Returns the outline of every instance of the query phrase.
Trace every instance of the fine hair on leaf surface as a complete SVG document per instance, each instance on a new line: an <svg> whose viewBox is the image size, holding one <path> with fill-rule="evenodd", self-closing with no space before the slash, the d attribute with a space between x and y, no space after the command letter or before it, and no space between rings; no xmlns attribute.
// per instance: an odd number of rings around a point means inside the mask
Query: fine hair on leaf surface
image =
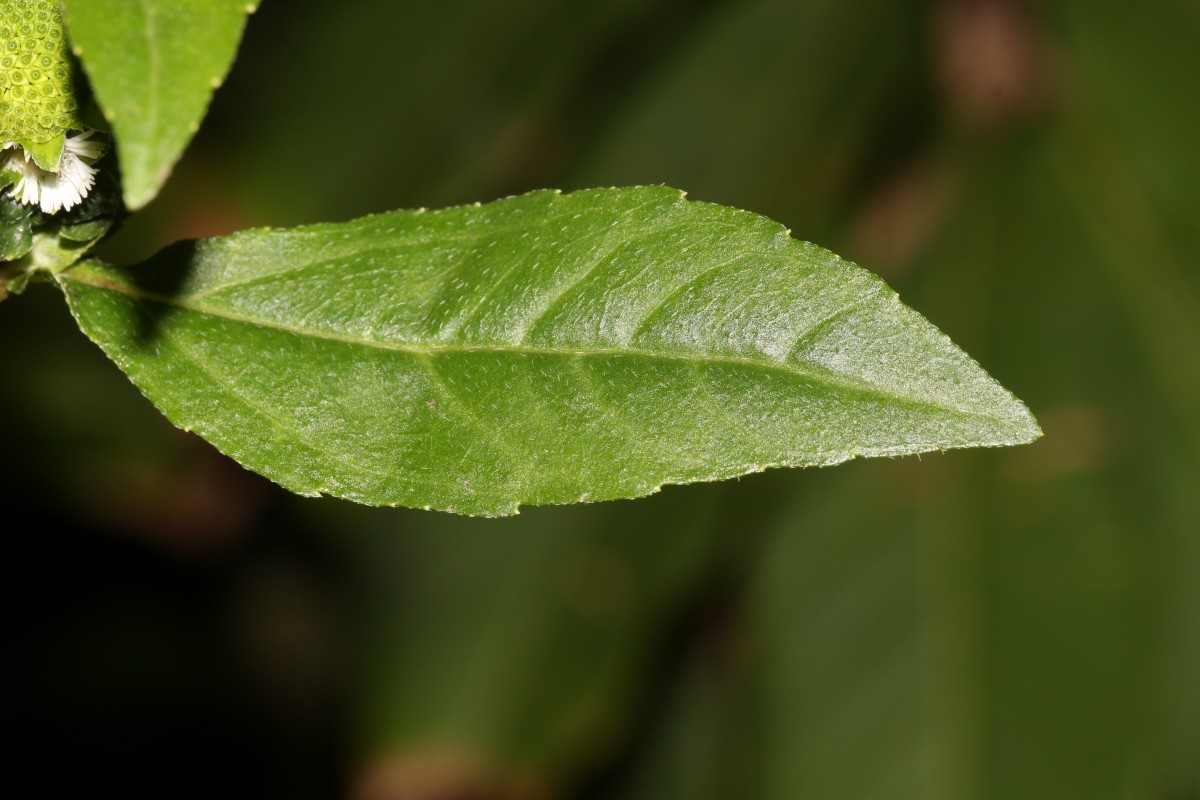
<svg viewBox="0 0 1200 800"><path fill-rule="evenodd" d="M89 261L58 277L78 323L176 425L195 431L244 465L301 494L337 496L372 505L401 505L489 516L515 514L519 506L639 497L666 484L718 480L780 466L832 465L851 458L1025 443L1041 434L1027 409L875 276L821 248L793 239L782 225L749 212L687 200L674 188L640 187L562 193L542 191L485 204L434 211L403 211L288 230L258 230L171 246L143 264L123 269Z"/></svg>

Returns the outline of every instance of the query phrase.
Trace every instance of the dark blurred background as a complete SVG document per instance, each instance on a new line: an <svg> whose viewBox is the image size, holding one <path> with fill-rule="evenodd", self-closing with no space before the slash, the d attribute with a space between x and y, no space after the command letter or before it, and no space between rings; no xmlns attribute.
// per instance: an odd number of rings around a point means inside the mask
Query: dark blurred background
<svg viewBox="0 0 1200 800"><path fill-rule="evenodd" d="M170 426L73 326L55 289L41 285L0 307L0 475L10 639L4 717L15 739L8 781L39 787L20 796L352 798L356 800L830 798L1197 800L1200 796L1200 6L1195 0L945 0L596 0L266 1L251 19L237 64L163 195L104 248L106 258L132 261L177 238L352 217L373 211L480 201L536 188L668 183L696 198L756 210L880 274L1035 411L1046 437L1031 447L851 463L831 470L775 471L725 484L672 488L645 500L542 509L500 522L293 498Z"/></svg>

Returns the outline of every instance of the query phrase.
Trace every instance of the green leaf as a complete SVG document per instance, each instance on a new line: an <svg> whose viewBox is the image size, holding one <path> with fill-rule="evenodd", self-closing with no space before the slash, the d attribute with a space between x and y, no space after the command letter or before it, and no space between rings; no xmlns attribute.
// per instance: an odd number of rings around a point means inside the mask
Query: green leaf
<svg viewBox="0 0 1200 800"><path fill-rule="evenodd" d="M18 202L9 196L0 196L0 262L14 261L26 255L33 248L33 223L34 209Z"/></svg>
<svg viewBox="0 0 1200 800"><path fill-rule="evenodd" d="M329 494L369 504L426 507L477 515L515 514L519 506L643 496L665 484L718 480L778 466L830 465L852 458L1032 441L1040 432L1028 410L874 276L814 245L793 240L779 224L747 212L685 200L675 189L648 187L559 194L549 191L438 212L406 211L291 230L261 230L173 246L134 269L82 264L59 278L78 323L176 425L196 431L243 464L302 495Z"/></svg>
<svg viewBox="0 0 1200 800"><path fill-rule="evenodd" d="M255 9L257 0L110 0L65 0L68 33L76 54L80 56L98 102L114 131L122 170L125 201L130 210L140 208L154 198L200 124L214 89L222 82L234 58L247 13Z"/></svg>

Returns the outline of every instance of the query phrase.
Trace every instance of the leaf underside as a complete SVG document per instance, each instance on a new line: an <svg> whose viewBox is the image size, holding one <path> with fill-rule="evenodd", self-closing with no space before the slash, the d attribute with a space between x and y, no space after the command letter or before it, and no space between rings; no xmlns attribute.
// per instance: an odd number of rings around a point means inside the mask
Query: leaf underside
<svg viewBox="0 0 1200 800"><path fill-rule="evenodd" d="M176 425L195 431L244 465L303 495L332 495L368 504L423 507L476 515L514 514L521 505L638 497L667 484L718 480L778 466L831 465L858 456L890 456L951 448L1024 444L1041 434L1027 409L876 277L817 246L792 239L780 224L747 212L685 199L673 188L647 187L562 193L543 191L486 204L435 211L404 211L289 230L259 230L171 246L137 268L84 263L58 277L79 325Z"/></svg>
<svg viewBox="0 0 1200 800"><path fill-rule="evenodd" d="M257 4L257 0L117 0L64 0L69 39L79 54L99 104L113 128L120 159L126 205L132 210L146 205L156 195L199 126L215 88L223 81L233 61L247 15Z"/></svg>

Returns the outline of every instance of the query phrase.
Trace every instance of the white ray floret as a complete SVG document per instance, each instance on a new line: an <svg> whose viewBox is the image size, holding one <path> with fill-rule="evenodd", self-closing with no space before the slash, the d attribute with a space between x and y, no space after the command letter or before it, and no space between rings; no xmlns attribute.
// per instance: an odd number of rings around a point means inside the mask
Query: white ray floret
<svg viewBox="0 0 1200 800"><path fill-rule="evenodd" d="M61 210L69 210L82 202L94 186L97 170L83 159L95 159L102 155L104 148L100 142L89 140L94 132L89 130L66 138L57 171L48 171L39 167L24 148L13 142L6 143L0 150L12 150L3 161L2 169L14 172L20 176L9 195L28 205L38 205L43 212L53 214Z"/></svg>

